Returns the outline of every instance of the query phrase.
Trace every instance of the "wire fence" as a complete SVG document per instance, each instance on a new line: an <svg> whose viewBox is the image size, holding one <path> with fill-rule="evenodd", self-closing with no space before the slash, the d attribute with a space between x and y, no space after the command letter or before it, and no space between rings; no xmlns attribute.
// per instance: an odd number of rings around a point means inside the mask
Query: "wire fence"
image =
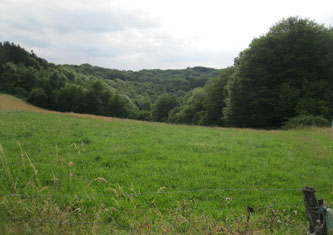
<svg viewBox="0 0 333 235"><path fill-rule="evenodd" d="M153 195L157 195L180 194L192 193L209 192L230 192L234 191L245 192L298 192L296 191L302 192L303 189L297 188L273 188L269 189L263 188L218 188L214 189L201 189L189 190L167 191L155 191L134 193L132 192L127 193L127 192L120 193L120 194L124 194L128 196L132 196ZM105 193L92 193L90 196L89 193L79 194L67 194L55 195L58 197L101 197L110 196L110 194L103 192ZM4 197L5 196L18 196L29 197L50 196L54 196L54 194L52 195L40 194L33 195L35 194L24 194L10 193L8 194L0 194L0 196ZM317 192L330 192L327 188L325 189L316 189Z"/></svg>
<svg viewBox="0 0 333 235"><path fill-rule="evenodd" d="M263 192L261 193L271 192L275 193L284 192L292 193L293 192L302 192L303 188L217 188L211 189L207 188L205 189L169 191L151 191L134 193L136 192L130 192L116 191L121 195L135 197L139 197L145 195L161 195L184 194L189 194L213 192ZM85 226L106 226L131 231L135 230L140 223L136 222L133 224L123 223L115 221L105 221L83 220L80 219L76 220L70 220L62 222L62 225L66 225L74 226L72 225ZM96 193L94 192L78 194L20 194L14 193L0 194L0 197L17 197L26 198L51 197L69 197L73 198L78 197L85 197L94 199L96 197L104 197L115 196L115 192L109 191L111 192ZM211 218L200 217L186 218L186 223L190 224L192 221L206 223L210 222L213 224L222 224L239 223L241 220L244 224L249 222L251 215L248 208L244 207L243 213L242 213L237 216L225 218L222 220ZM254 213L270 214L266 212L276 213L273 211L279 207L280 213L286 208L294 210L301 206L304 206L304 202L299 201L293 203L277 202L275 201L266 205L260 204L255 204L251 205ZM142 210L142 213L161 213L172 216L174 214L176 215L178 208L169 208L147 207L126 209L135 211L138 210ZM299 221L287 226L291 229L304 229L301 231L306 231L306 224ZM190 209L194 211L198 211L207 209L212 207L205 207L190 205ZM317 192L333 193L327 188L316 189ZM274 222L275 223L274 227L280 226ZM223 208L221 204L221 208L215 208L218 210Z"/></svg>
<svg viewBox="0 0 333 235"><path fill-rule="evenodd" d="M272 192L276 193L281 192L300 192L304 189L294 188L284 188L276 189L278 188L267 189L261 188L257 189L251 188L245 189L237 188L221 188L217 189L208 189L188 190L170 191L158 192L160 191L154 192L130 193L121 192L117 195L119 196L123 195L125 197L139 197L145 195L164 195L175 194L192 193L190 194L205 192L228 192L232 191L245 192ZM21 194L17 193L9 194L0 194L0 197L19 197L20 199L39 198L49 197L58 198L87 198L93 200L97 198L106 198L115 196L115 193L112 194L103 192L105 193L96 193L88 194L90 193L80 194L26 194ZM292 207L304 205L304 202L289 203L281 202L275 202L271 203L268 203L265 205L254 203L250 203L253 208L258 211L258 210L281 207ZM152 209L157 209L160 211L171 211L177 208L162 208L152 207L148 208L144 207L142 208L135 208L145 210ZM200 210L210 208L212 207L201 207L192 208Z"/></svg>
<svg viewBox="0 0 333 235"><path fill-rule="evenodd" d="M266 189L262 188L258 189L223 188L217 189L209 189L187 190L174 191L156 192L130 193L123 193L117 194L127 197L138 197L144 195L164 195L173 194L192 193L209 192L227 192L231 191L248 192L284 192L300 192L304 189L294 188L286 188L278 189L274 188L270 189ZM90 193L80 194L19 194L15 193L13 194L0 194L0 197L19 197L20 199L39 198L47 197L62 198L87 198L93 200L97 198L106 198L111 196L115 196L115 194L103 193L96 193L88 194ZM283 207L285 208L292 207L304 206L304 201L300 202L290 203L281 202L277 202L267 203L266 205L254 203L249 203L252 208L257 211ZM142 210L146 211L150 209L155 209L166 212L174 211L177 208L170 208L144 207L140 208L135 208L135 210ZM199 210L213 208L210 206L202 206L191 208ZM324 190L328 193L330 191ZM325 191L323 190L316 190L319 191Z"/></svg>
<svg viewBox="0 0 333 235"><path fill-rule="evenodd" d="M233 222L238 222L242 221L244 223L249 223L249 222L251 215L246 214L244 215L240 215L232 217L229 217L222 220L220 219L216 219L209 217L202 216L200 217L181 217L188 225L192 222L203 222L210 223L215 225L222 224L227 224ZM105 221L83 220L71 220L69 219L65 221L61 221L57 222L57 224L62 225L95 225L104 225L120 227L130 230L134 230L135 226L140 224L140 222L133 222L132 225L130 223L126 223L126 224L114 221ZM294 228L298 227L298 228L304 224L301 223L296 223L291 226L287 226L290 228ZM25 225L26 221L15 221L15 223L20 224L20 223ZM145 222L149 223L148 221ZM176 216L178 215L173 215Z"/></svg>

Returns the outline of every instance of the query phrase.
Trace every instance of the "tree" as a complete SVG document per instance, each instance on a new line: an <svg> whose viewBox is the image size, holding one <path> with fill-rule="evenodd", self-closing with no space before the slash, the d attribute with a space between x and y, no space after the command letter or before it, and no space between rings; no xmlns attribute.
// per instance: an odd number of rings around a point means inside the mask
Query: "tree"
<svg viewBox="0 0 333 235"><path fill-rule="evenodd" d="M123 98L118 92L114 94L112 98L107 105L106 108L107 115L115 117L126 117L128 113L126 102L124 98Z"/></svg>
<svg viewBox="0 0 333 235"><path fill-rule="evenodd" d="M106 111L106 107L109 103L111 99L112 95L112 93L108 88L102 81L98 80L90 82L88 89L85 91L83 101L83 105L80 107L84 107L83 108L82 112L86 113L90 113L98 115L108 115L108 112Z"/></svg>
<svg viewBox="0 0 333 235"><path fill-rule="evenodd" d="M83 113L87 113L99 115L103 112L103 103L101 99L98 94L95 93L93 89L88 89L84 94L83 103L83 107L84 107L82 111Z"/></svg>
<svg viewBox="0 0 333 235"><path fill-rule="evenodd" d="M173 109L171 111L169 114L169 121L175 123L181 123L192 124L197 125L202 124L202 120L205 113L205 102L207 94L203 88L196 88L188 93L184 98L184 104Z"/></svg>
<svg viewBox="0 0 333 235"><path fill-rule="evenodd" d="M38 106L43 107L47 107L48 102L48 98L46 93L43 88L39 88L41 87L37 88L36 88L31 91L28 100L29 102Z"/></svg>
<svg viewBox="0 0 333 235"><path fill-rule="evenodd" d="M46 93L50 98L54 90L59 90L65 86L66 82L66 80L64 76L59 71L55 70L51 71L48 72L48 78L44 81L43 86L44 89Z"/></svg>
<svg viewBox="0 0 333 235"><path fill-rule="evenodd" d="M159 96L156 102L153 107L152 113L152 117L154 121L167 122L168 120L168 116L170 111L178 105L177 97L175 95L166 93Z"/></svg>
<svg viewBox="0 0 333 235"><path fill-rule="evenodd" d="M271 28L267 34L253 40L248 48L243 51L235 61L235 74L228 87L228 97L226 101L227 106L224 110L224 120L229 126L264 128L277 127L281 125L285 119L301 113L314 113L326 116L332 115L332 100L328 97L332 97L333 87L332 71L333 63L333 52L332 48L333 38L330 30L312 21L295 17L290 17L279 22ZM311 111L317 104L321 104L319 110Z"/></svg>
<svg viewBox="0 0 333 235"><path fill-rule="evenodd" d="M37 81L36 70L31 67L28 68L23 70L21 74L21 78L19 82L19 86L28 91L31 91L34 87L35 89Z"/></svg>
<svg viewBox="0 0 333 235"><path fill-rule="evenodd" d="M226 87L234 72L234 67L229 67L221 72L218 78L212 80L205 86L205 90L207 94L205 98L204 105L205 113L201 121L201 125L207 125L224 126L222 109L225 108L225 100L227 96L227 91Z"/></svg>
<svg viewBox="0 0 333 235"><path fill-rule="evenodd" d="M82 87L80 87L76 85L70 85L66 87L65 87L60 90L56 91L55 96L55 105L58 110L64 112L82 112L84 111L82 107L83 105L83 92L84 94Z"/></svg>

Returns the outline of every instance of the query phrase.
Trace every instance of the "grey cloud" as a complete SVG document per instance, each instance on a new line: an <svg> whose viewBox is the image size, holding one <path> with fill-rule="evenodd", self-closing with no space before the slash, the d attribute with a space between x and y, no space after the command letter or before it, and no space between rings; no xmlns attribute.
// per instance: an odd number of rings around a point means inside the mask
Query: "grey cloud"
<svg viewBox="0 0 333 235"><path fill-rule="evenodd" d="M81 46L77 47L77 51L81 52L80 53L89 57L94 57L109 58L113 58L122 53L122 51L117 48L110 48L100 47L89 45L87 46Z"/></svg>
<svg viewBox="0 0 333 235"><path fill-rule="evenodd" d="M51 24L59 30L63 32L72 32L76 30L94 33L105 32L111 32L120 31L126 28L140 28L153 27L157 25L148 19L141 15L129 14L128 12L104 11L96 11L80 10L76 11L72 10L67 10L59 12L57 11L50 14L52 20Z"/></svg>
<svg viewBox="0 0 333 235"><path fill-rule="evenodd" d="M0 2L0 41L7 40L17 43L29 50L33 49L37 55L46 59L51 62L60 64L67 63L73 64L88 63L105 67L138 70L144 68L184 68L188 66L201 65L211 66L216 60L223 62L216 67L224 66L222 52L216 52L216 55L188 49L187 42L177 40L161 28L158 21L139 11L110 8L106 9L98 8L91 9L83 8L67 8L62 5L49 6L44 4L36 5L27 5L19 7L8 2ZM230 62L235 57L227 57ZM4 7L5 3L10 5L10 7Z"/></svg>
<svg viewBox="0 0 333 235"><path fill-rule="evenodd" d="M61 6L27 5L24 7L7 3L8 7L5 10L1 10L0 20L4 22L13 29L27 30L34 31L38 33L45 33L46 29L48 31L52 30L58 33L71 33L75 31L80 31L92 33L112 32L124 30L126 28L145 28L156 27L158 24L142 12L138 11L131 11L113 8L105 10L106 9L67 9ZM4 9L4 3L2 3L1 8Z"/></svg>

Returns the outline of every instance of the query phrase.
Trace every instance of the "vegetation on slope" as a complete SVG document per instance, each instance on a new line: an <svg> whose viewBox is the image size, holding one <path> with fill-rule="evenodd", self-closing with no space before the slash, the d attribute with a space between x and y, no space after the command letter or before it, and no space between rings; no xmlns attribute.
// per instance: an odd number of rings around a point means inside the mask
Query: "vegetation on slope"
<svg viewBox="0 0 333 235"><path fill-rule="evenodd" d="M79 65L53 65L15 45L7 42L0 43L0 91L21 97L38 106L59 111L85 113L126 118L201 125L264 128L279 128L289 119L299 115L321 117L329 121L333 116L333 30L310 20L292 17L282 20L273 26L268 33L253 40L247 49L241 52L232 67L222 70L199 67L189 68L181 70L142 70L137 72L106 69L87 64Z"/></svg>
<svg viewBox="0 0 333 235"><path fill-rule="evenodd" d="M111 69L106 69L85 64L79 66L71 65L54 65L38 57L32 52L27 52L19 46L8 42L0 43L0 92L11 94L25 99L31 103L41 107L58 111L68 112L85 113L117 117L121 117L144 120L151 120L153 105L159 96L163 94L173 94L179 101L188 92L192 89L198 87L203 87L208 80L217 76L220 70L201 67L197 67L180 70L142 70L137 72L129 71L122 71Z"/></svg>
<svg viewBox="0 0 333 235"><path fill-rule="evenodd" d="M333 29L325 27L307 19L303 19L292 17L282 20L272 27L266 34L254 39L250 44L248 48L241 52L235 60L234 66L223 71L217 79L209 81L203 90L198 89L190 93L185 103L174 116L177 122L186 123L191 119L196 124L260 128L279 128L286 120L299 115L321 116L330 121L333 116Z"/></svg>

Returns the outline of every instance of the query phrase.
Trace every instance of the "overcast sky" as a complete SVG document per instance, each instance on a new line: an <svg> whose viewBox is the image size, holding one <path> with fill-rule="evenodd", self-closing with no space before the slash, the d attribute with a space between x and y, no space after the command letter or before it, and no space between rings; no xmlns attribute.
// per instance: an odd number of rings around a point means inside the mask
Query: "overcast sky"
<svg viewBox="0 0 333 235"><path fill-rule="evenodd" d="M305 17L327 26L333 26L333 0L227 0L79 0L0 0L0 41L9 41L20 45L28 50L33 50L39 56L57 64L77 64L88 63L103 67L130 70L161 68L183 68L195 66L204 66L218 68L223 68L233 65L234 58L244 49L248 46L252 39L266 33L273 24L286 17L295 16Z"/></svg>

